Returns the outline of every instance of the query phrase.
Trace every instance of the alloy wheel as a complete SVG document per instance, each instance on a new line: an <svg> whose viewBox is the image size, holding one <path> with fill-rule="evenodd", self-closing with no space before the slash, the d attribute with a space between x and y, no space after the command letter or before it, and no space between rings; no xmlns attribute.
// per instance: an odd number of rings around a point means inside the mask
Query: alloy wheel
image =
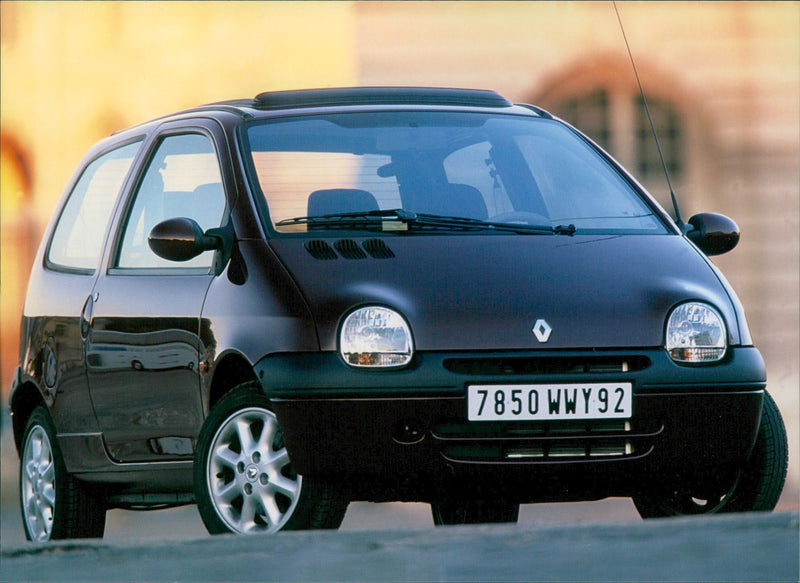
<svg viewBox="0 0 800 583"><path fill-rule="evenodd" d="M302 485L302 477L293 471L275 416L271 411L258 407L250 407L235 412L221 424L214 437L208 454L207 481L210 497L217 514L232 531L240 533L271 533L280 530L291 517L299 498Z"/></svg>
<svg viewBox="0 0 800 583"><path fill-rule="evenodd" d="M50 540L54 522L56 497L56 472L53 451L47 433L43 427L36 425L28 434L21 460L22 467L21 478L21 496L23 516L27 530L32 541L42 542Z"/></svg>

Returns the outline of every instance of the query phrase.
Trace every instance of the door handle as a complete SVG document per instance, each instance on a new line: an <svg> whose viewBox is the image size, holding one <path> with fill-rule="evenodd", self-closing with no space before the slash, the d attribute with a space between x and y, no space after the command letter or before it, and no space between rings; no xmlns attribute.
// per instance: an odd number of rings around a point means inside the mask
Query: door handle
<svg viewBox="0 0 800 583"><path fill-rule="evenodd" d="M87 340L90 329L94 303L99 299L99 293L95 293L89 296L88 296L83 306L80 318L80 334L82 340Z"/></svg>

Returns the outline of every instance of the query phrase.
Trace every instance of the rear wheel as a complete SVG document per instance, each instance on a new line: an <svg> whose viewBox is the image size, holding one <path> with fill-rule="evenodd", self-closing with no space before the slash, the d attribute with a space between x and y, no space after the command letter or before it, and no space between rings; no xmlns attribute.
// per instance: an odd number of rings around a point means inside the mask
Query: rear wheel
<svg viewBox="0 0 800 583"><path fill-rule="evenodd" d="M47 410L41 405L35 409L28 422L23 438L20 465L20 495L21 509L26 538L35 542L45 542L51 540L77 538L102 538L105 526L106 510L104 499L67 472L56 437L56 432Z"/></svg>
<svg viewBox="0 0 800 583"><path fill-rule="evenodd" d="M762 416L756 442L747 464L728 488L713 494L698 494L687 488L674 488L666 491L645 493L634 496L633 501L640 515L644 518L726 512L770 511L775 508L782 492L787 472L788 460L788 442L785 428L779 409L770 395L765 392Z"/></svg>
<svg viewBox="0 0 800 583"><path fill-rule="evenodd" d="M212 534L229 533L246 534L273 533L281 530L338 528L345 514L347 503L336 483L313 477L303 477L294 471L275 415L257 383L249 383L236 388L213 408L200 433L194 468L195 493L199 511L207 530Z"/></svg>
<svg viewBox="0 0 800 583"><path fill-rule="evenodd" d="M431 503L431 508L434 524L438 526L492 523L517 523L519 510L519 504L507 503L492 501L471 501L467 502L461 501L439 501Z"/></svg>

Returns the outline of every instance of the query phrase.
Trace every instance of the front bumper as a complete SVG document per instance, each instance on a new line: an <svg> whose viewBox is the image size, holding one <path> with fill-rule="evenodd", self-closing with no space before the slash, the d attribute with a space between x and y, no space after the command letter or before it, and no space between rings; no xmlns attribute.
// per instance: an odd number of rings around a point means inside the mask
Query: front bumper
<svg viewBox="0 0 800 583"><path fill-rule="evenodd" d="M732 348L724 361L713 366L691 367L676 365L663 350L511 353L418 354L410 367L394 371L368 371L353 369L332 353L273 355L261 361L256 368L265 392L272 400L295 468L302 474L335 475L348 481L353 499L394 499L431 501L441 489L476 494L483 489L523 502L590 499L630 495L650 482L670 480L712 490L729 481L750 453L758 429L765 386L764 362L756 348ZM466 387L471 384L512 384L622 382L633 383L633 414L630 420L519 422L467 422Z"/></svg>

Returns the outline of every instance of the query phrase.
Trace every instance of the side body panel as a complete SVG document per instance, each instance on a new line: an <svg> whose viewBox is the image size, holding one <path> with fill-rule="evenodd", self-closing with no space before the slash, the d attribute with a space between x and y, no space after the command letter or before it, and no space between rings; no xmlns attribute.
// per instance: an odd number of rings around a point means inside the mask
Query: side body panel
<svg viewBox="0 0 800 583"><path fill-rule="evenodd" d="M84 308L91 293L94 277L90 275L71 274L45 270L39 268L34 270L30 280L22 330L27 332L27 337L22 339L22 381L36 385L44 400L49 407L58 432L68 434L98 432L88 391L83 338L86 328Z"/></svg>
<svg viewBox="0 0 800 583"><path fill-rule="evenodd" d="M206 350L199 336L199 316L206 291L212 276L138 276L108 275L100 278L96 288L91 330L87 340L87 356L89 384L97 420L111 458L119 462L191 459L197 436L204 417L200 399L199 358Z"/></svg>
<svg viewBox="0 0 800 583"><path fill-rule="evenodd" d="M233 353L252 365L268 355L278 353L317 352L319 348L314 322L303 298L289 274L264 240L240 240L236 244L232 259L225 272L214 280L209 288L202 315L203 340L207 350L207 362L216 363ZM216 373L216 366L211 366L211 377ZM208 378L206 388L207 392L213 380Z"/></svg>

